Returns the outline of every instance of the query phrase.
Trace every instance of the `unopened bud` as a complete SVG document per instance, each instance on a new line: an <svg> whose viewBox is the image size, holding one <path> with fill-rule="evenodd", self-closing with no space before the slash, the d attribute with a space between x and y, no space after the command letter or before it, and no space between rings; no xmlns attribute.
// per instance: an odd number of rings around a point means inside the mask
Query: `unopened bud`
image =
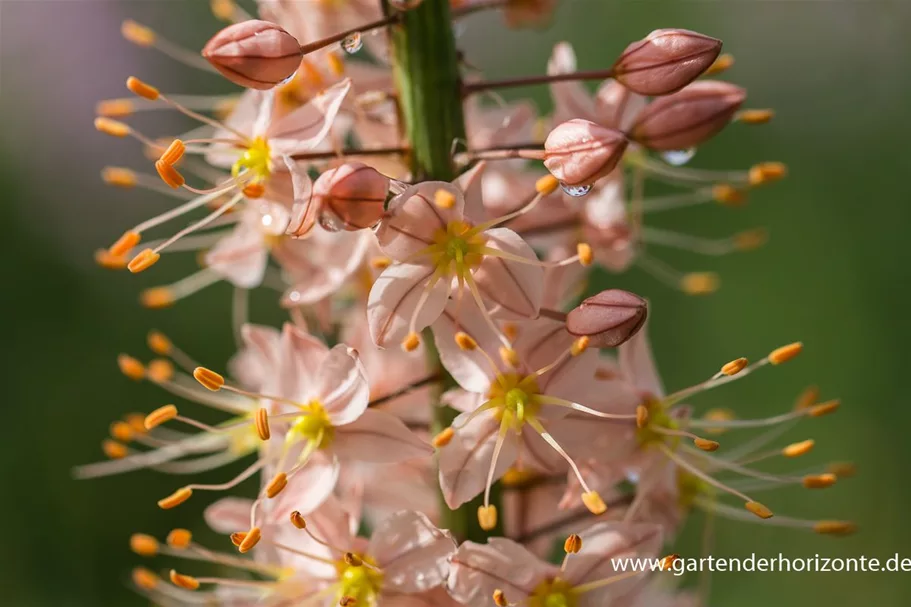
<svg viewBox="0 0 911 607"><path fill-rule="evenodd" d="M202 54L221 74L234 83L244 87L262 90L270 89L292 76L300 65L303 55L298 41L289 33L274 23L258 20L247 20L229 26L223 29L210 40L202 50Z"/></svg>
<svg viewBox="0 0 911 607"><path fill-rule="evenodd" d="M644 39L629 45L614 65L614 77L627 88L639 94L653 96L666 95L676 92L692 82L706 71L713 63L721 51L722 44L720 40L691 31L682 29L660 29L652 32Z"/></svg>
<svg viewBox="0 0 911 607"><path fill-rule="evenodd" d="M353 231L368 228L376 224L383 217L385 203L389 187L389 179L371 167L359 162L349 162L339 167L326 171L314 182L312 204L316 204L324 212L330 212L339 220L338 224L346 230Z"/></svg>
<svg viewBox="0 0 911 607"><path fill-rule="evenodd" d="M732 119L747 96L744 89L728 83L717 81L699 81L672 95L655 99L640 113L630 132L632 139L653 150L665 151L689 149L701 144L722 130Z"/></svg>
<svg viewBox="0 0 911 607"><path fill-rule="evenodd" d="M623 290L610 289L586 299L567 315L566 326L568 332L575 336L585 336L590 338L590 347L616 347L628 340L639 331L647 318L647 302L639 296Z"/></svg>
<svg viewBox="0 0 911 607"><path fill-rule="evenodd" d="M544 144L545 166L559 181L568 186L589 185L611 172L616 166L626 149L628 142L625 135L619 131L582 119L573 119L558 125L548 136Z"/></svg>

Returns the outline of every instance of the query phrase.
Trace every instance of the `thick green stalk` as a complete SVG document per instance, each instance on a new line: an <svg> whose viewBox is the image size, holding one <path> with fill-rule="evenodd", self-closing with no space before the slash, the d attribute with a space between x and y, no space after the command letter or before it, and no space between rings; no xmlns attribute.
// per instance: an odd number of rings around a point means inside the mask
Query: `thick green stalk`
<svg viewBox="0 0 911 607"><path fill-rule="evenodd" d="M449 0L424 0L421 5L402 14L401 22L390 27L391 57L399 101L400 119L410 152L411 169L415 180L451 181L457 176L452 161L453 143L465 139L465 134L459 61L452 29ZM502 535L501 525L489 532L482 530L477 522L477 510L482 501L480 497L452 512L443 504L442 526L449 529L460 538L483 542L489 534ZM434 426L437 431L449 426L456 413L447 407L436 407ZM495 487L491 497L493 504L500 506L500 487ZM382 0L387 14L392 12L387 0ZM449 378L444 384L446 388L455 386L455 382ZM431 344L430 334L427 330L424 343ZM438 357L433 353L434 365L439 366Z"/></svg>

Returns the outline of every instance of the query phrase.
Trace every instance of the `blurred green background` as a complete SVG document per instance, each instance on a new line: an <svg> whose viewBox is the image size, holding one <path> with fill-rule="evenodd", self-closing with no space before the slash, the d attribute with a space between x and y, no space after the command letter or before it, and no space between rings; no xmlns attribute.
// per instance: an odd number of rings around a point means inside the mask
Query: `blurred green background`
<svg viewBox="0 0 911 607"><path fill-rule="evenodd" d="M746 208L731 210L708 206L655 216L655 225L706 236L722 236L756 224L771 228L771 242L758 252L711 259L669 251L661 256L683 270L716 270L724 277L721 292L706 298L683 297L637 271L604 282L647 295L652 301L651 333L667 386L682 387L706 377L725 361L741 355L756 358L782 343L801 339L807 346L801 359L700 398L696 405L730 407L749 417L786 409L806 384L819 383L825 398L841 397L845 407L835 416L802 425L788 439L816 438L818 460L855 460L860 475L824 492L786 491L762 498L783 515L856 519L861 532L845 540L756 525L719 523L715 556L823 556L911 557L911 521L908 516L911 410L901 392L911 328L907 226L911 218L908 193L911 80L911 13L908 2L772 1L663 1L565 0L551 29L541 32L505 32L495 16L479 16L465 24L460 45L493 77L541 72L555 41L574 41L582 69L608 65L627 43L658 27L688 27L723 39L738 61L727 77L749 88L751 107L774 107L774 123L763 127L733 126L697 153L693 166L736 169L760 160L784 160L791 170L788 180L757 192ZM96 175L103 164L150 166L134 144L97 135L91 126L96 99L122 95L123 78L136 73L170 91L205 93L230 90L220 79L191 71L121 40L118 27L124 17L134 18L191 47L199 47L218 27L203 1L4 1L0 2L0 197L4 382L4 435L0 443L2 542L0 604L17 607L144 604L126 585L130 568L141 560L126 549L131 531L158 534L196 519L206 499L193 500L176 511L162 512L153 503L176 487L174 480L150 472L80 483L71 479L72 466L97 460L109 422L130 411L148 411L165 401L155 388L131 382L116 371L115 356L123 351L149 358L144 342L147 329L159 327L200 360L220 368L232 351L227 287L220 284L168 311L145 311L135 302L139 288L179 276L193 260L138 277L103 271L92 264L92 251L112 241L127 226L170 203L157 196L106 190ZM751 606L866 603L888 606L911 605L911 576L899 573L715 574L712 605ZM150 134L172 133L178 124L168 115L136 120ZM698 525L690 525L678 550L682 555L698 555ZM546 90L533 91L543 110L548 107Z"/></svg>

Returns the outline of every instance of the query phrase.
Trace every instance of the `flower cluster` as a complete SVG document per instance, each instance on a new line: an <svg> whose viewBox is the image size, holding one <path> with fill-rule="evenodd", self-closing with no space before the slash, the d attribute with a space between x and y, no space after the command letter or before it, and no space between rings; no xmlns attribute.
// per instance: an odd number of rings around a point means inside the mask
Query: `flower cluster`
<svg viewBox="0 0 911 607"><path fill-rule="evenodd" d="M135 588L158 604L425 606L484 605L546 607L693 605L701 599L615 566L617 557L660 557L693 507L734 519L845 534L852 524L776 516L752 495L780 485L826 488L852 471L845 463L789 476L764 472L757 463L808 454L814 441L771 447L792 425L832 413L839 405L808 390L793 409L770 418L746 419L727 409L697 413L689 401L704 392L799 355L801 343L784 345L753 363L736 358L704 382L667 394L646 339L647 302L633 293L608 289L577 303L595 266L618 272L635 265L688 294L706 294L719 286L712 272L681 273L646 252L648 243L715 255L762 245L764 233L755 229L716 241L652 228L644 222L649 213L702 203L742 204L750 190L785 176L783 164L763 161L745 170L717 171L685 167L699 146L733 122L758 125L773 117L770 110L743 109L745 90L711 78L733 65L719 40L687 30L660 29L629 45L607 70L580 73L569 44L557 44L544 76L495 81L463 76L458 53L441 52L454 44L451 21L482 10L501 10L510 28L548 19L555 2L538 0L345 0L330 2L259 1L260 21L229 0L214 0L213 13L227 22L198 55L129 20L123 36L198 70L219 73L246 91L215 97L168 94L133 76L126 83L133 97L99 102L98 131L139 140L154 161L156 175L108 166L102 176L112 187L156 189L178 201L174 207L133 227L95 256L103 267L147 271L167 252L198 251L202 270L141 294L145 307L167 307L219 281L231 283L238 350L224 370L202 365L160 332L149 333L150 362L122 354L117 362L127 378L152 382L182 401L114 422L102 448L109 460L76 469L85 478L145 469L191 478L157 503L167 511L202 493L227 493L250 479L259 479L254 499L223 496L206 509L206 522L243 556L200 545L186 529L174 529L164 541L139 533L130 538L134 553L190 560L164 576L147 568L134 569ZM199 124L176 137L148 137L126 120L153 110L176 110ZM273 291L289 319L280 329L252 323L247 292L259 287ZM550 85L555 110L541 118L529 103L503 103L495 90L540 84ZM244 460L242 472L220 484L191 482L194 475ZM184 412L184 401L216 410L223 421L211 424ZM220 577L192 576L192 562L209 561L233 573ZM752 439L723 448L717 434L762 429ZM648 197L646 187L657 180L680 190ZM561 566L542 560L565 539ZM153 240L146 235L178 221L183 225ZM431 47L414 42L427 30ZM582 82L601 82L593 96Z"/></svg>

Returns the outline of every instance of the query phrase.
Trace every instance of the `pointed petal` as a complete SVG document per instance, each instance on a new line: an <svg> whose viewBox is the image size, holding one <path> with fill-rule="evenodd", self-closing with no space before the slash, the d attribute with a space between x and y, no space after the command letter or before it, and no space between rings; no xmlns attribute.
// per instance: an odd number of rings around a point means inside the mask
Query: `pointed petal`
<svg viewBox="0 0 911 607"><path fill-rule="evenodd" d="M484 172L487 167L486 161L481 161L460 176L452 183L464 193L464 217L470 222L474 224L479 224L489 219L488 215L484 207L482 184L484 176Z"/></svg>
<svg viewBox="0 0 911 607"><path fill-rule="evenodd" d="M490 301L500 305L502 309L510 315L525 318L535 318L538 313L543 293L544 271L542 266L518 262L492 256L485 256L481 264L473 274L481 293ZM487 246L537 263L537 256L531 248L518 234L506 228L495 228L486 231Z"/></svg>
<svg viewBox="0 0 911 607"><path fill-rule="evenodd" d="M578 554L569 559L564 573L565 579L574 586L608 578L623 572L614 568L612 560L616 559L655 558L662 546L663 538L661 527L655 524L635 523L602 522L581 533L584 549ZM610 596L620 596L641 581L636 578L631 578L591 592L587 598L593 606L605 604Z"/></svg>
<svg viewBox="0 0 911 607"><path fill-rule="evenodd" d="M485 352L500 364L497 354L501 342L494 335L481 313L473 303L453 301L449 303L437 322L433 324L434 339L442 364L464 390L474 393L486 394L495 375L495 371L484 354ZM462 350L455 341L455 334L460 331L469 334L478 344L478 348L470 351Z"/></svg>
<svg viewBox="0 0 911 607"><path fill-rule="evenodd" d="M306 402L317 395L318 369L328 354L328 349L321 341L292 324L286 323L283 327L281 339L281 355L271 389L277 391L279 396L302 402Z"/></svg>
<svg viewBox="0 0 911 607"><path fill-rule="evenodd" d="M319 206L312 195L313 189L312 181L308 173L306 164L295 160L287 155L283 155L282 159L290 174L293 191L293 203L289 222L284 232L294 238L302 238L310 234L311 230L315 227L320 210Z"/></svg>
<svg viewBox="0 0 911 607"><path fill-rule="evenodd" d="M558 124L567 120L578 118L592 120L595 115L595 106L590 94L582 83L577 81L552 83L550 87L554 103L553 122ZM548 75L556 75L572 73L577 70L576 57L572 47L569 43L563 42L556 45L549 61L547 71Z"/></svg>
<svg viewBox="0 0 911 607"><path fill-rule="evenodd" d="M236 286L249 289L257 286L261 283L268 261L268 253L264 245L262 235L256 226L247 221L242 221L229 235L219 241L205 256L206 265L212 270Z"/></svg>
<svg viewBox="0 0 911 607"><path fill-rule="evenodd" d="M243 342L243 346L240 350L228 363L228 368L232 376L237 378L242 387L256 391L263 390L269 376L274 370L278 362L280 354L280 332L273 327L251 324L246 324L241 327L241 338Z"/></svg>
<svg viewBox="0 0 911 607"><path fill-rule="evenodd" d="M321 364L317 372L318 381L315 390L317 398L321 401L334 425L339 426L353 422L366 410L370 399L369 386L364 369L359 360L357 352L342 343L332 348Z"/></svg>
<svg viewBox="0 0 911 607"><path fill-rule="evenodd" d="M445 501L450 508L455 509L482 492L484 488L499 429L499 423L494 417L493 412L484 412L456 431L452 441L440 451L440 483ZM493 480L498 480L515 461L517 454L517 447L514 434L510 432L506 437L494 471ZM462 414L453 421L453 426L460 426L465 420L468 414Z"/></svg>
<svg viewBox="0 0 911 607"><path fill-rule="evenodd" d="M391 265L377 278L370 291L367 306L367 314L371 337L378 347L386 347L391 344L398 344L408 333L411 319L435 270L433 266L400 263ZM421 331L437 319L445 306L449 293L449 285L446 280L438 280L432 288L416 318L415 331Z"/></svg>
<svg viewBox="0 0 911 607"><path fill-rule="evenodd" d="M266 134L273 155L292 155L296 153L303 153L312 149L324 139L331 129L342 103L351 88L351 79L346 79L327 89L309 102L271 125Z"/></svg>
<svg viewBox="0 0 911 607"><path fill-rule="evenodd" d="M376 232L380 246L385 254L396 260L403 260L434 243L434 237L439 230L445 230L449 222L463 219L465 200L461 190L448 182L424 182L408 188L390 201L385 217L380 223ZM454 197L455 203L451 209L445 209L438 206L434 202L438 190L446 191Z"/></svg>
<svg viewBox="0 0 911 607"><path fill-rule="evenodd" d="M595 105L595 114L597 123L626 132L631 128L638 115L648 102L646 97L632 92L616 80L608 80L601 85L596 94Z"/></svg>
<svg viewBox="0 0 911 607"><path fill-rule="evenodd" d="M340 470L338 460L318 450L310 458L306 465L295 474L292 480L301 487L306 487L306 491L296 492L296 499L293 507L304 515L312 513L331 497L336 485Z"/></svg>
<svg viewBox="0 0 911 607"><path fill-rule="evenodd" d="M393 463L417 458L428 457L433 454L433 449L415 434L399 419L388 413L367 408L354 422L337 426L332 448L340 459L376 463Z"/></svg>
<svg viewBox="0 0 911 607"><path fill-rule="evenodd" d="M367 552L377 558L377 564L384 572L384 582L392 592L412 593L421 592L437 586L444 582L449 572L448 558L456 551L456 542L448 531L438 530L424 514L411 511L400 511L386 518L374 530Z"/></svg>
<svg viewBox="0 0 911 607"><path fill-rule="evenodd" d="M245 529L249 526L250 512L253 502L248 499L229 497L219 500L207 507L204 512L204 518L209 527L219 534L230 534Z"/></svg>
<svg viewBox="0 0 911 607"><path fill-rule="evenodd" d="M450 593L457 601L465 605L488 605L495 590L501 589L510 603L523 603L543 580L557 573L555 568L539 560L520 545L510 540L501 538L491 538L486 546L469 541L462 544L451 560L451 571L447 586Z"/></svg>
<svg viewBox="0 0 911 607"><path fill-rule="evenodd" d="M629 341L619 347L619 364L624 375L640 390L656 397L661 397L665 395L664 389L654 360L648 338L648 321Z"/></svg>

